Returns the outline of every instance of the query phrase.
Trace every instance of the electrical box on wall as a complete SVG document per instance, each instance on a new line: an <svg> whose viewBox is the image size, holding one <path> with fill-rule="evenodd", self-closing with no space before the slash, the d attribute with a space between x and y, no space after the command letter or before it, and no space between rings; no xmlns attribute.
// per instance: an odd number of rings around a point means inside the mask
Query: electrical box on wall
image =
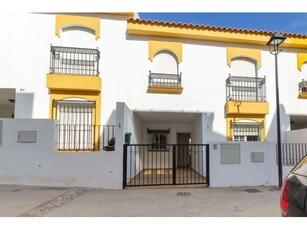
<svg viewBox="0 0 307 230"><path fill-rule="evenodd" d="M17 142L20 143L36 143L36 131L18 131L17 138Z"/></svg>
<svg viewBox="0 0 307 230"><path fill-rule="evenodd" d="M221 164L240 164L240 144L221 144L220 146L221 160Z"/></svg>
<svg viewBox="0 0 307 230"><path fill-rule="evenodd" d="M264 162L264 152L251 152L251 162Z"/></svg>

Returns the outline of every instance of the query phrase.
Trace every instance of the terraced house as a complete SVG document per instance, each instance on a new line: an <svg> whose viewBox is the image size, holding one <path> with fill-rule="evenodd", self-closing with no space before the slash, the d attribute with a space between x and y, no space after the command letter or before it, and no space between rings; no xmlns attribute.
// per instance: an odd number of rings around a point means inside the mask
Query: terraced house
<svg viewBox="0 0 307 230"><path fill-rule="evenodd" d="M259 146L268 142L276 142L276 112L274 56L270 54L267 43L274 32L146 20L140 19L137 13L75 13L65 14L47 13L10 13L0 15L0 22L3 33L0 40L1 66L0 101L0 183L118 188L135 185L178 184L207 184L212 173L219 173L210 164L208 143L223 141L223 145L213 144L212 148L231 153L220 162L235 163L236 143L255 142ZM283 33L286 39L279 57L279 70L281 137L283 142L304 142L299 131L307 127L307 82L307 35ZM255 150L255 157L266 158Z"/></svg>

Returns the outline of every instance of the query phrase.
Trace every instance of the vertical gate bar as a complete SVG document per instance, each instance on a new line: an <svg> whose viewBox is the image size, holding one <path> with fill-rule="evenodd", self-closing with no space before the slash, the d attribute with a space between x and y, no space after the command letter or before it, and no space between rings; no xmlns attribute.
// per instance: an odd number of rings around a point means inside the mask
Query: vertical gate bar
<svg viewBox="0 0 307 230"><path fill-rule="evenodd" d="M294 152L294 145L292 145L292 149L291 154L292 156ZM294 156L293 157L294 159Z"/></svg>
<svg viewBox="0 0 307 230"><path fill-rule="evenodd" d="M210 167L209 159L210 161L209 152L209 145L207 144L205 145L206 149L206 173L207 185L210 186L210 175L209 172L210 174L209 165Z"/></svg>
<svg viewBox="0 0 307 230"><path fill-rule="evenodd" d="M167 167L169 171L171 171L173 173L173 170L171 170L171 162L172 164L171 155L172 157L171 151L171 147L173 146L169 146L168 157L168 162L167 160L168 167ZM167 183L170 184L170 180L171 180L168 176L167 181ZM173 174L171 175L173 176Z"/></svg>
<svg viewBox="0 0 307 230"><path fill-rule="evenodd" d="M134 178L131 177L132 173L131 171L132 165L131 166L132 162L132 147L133 146L129 145L129 176L130 182L133 181L133 185L135 185L135 180L131 180ZM131 184L132 186L132 183Z"/></svg>
<svg viewBox="0 0 307 230"><path fill-rule="evenodd" d="M144 164L145 158L144 156L146 151L145 148L145 146L141 146L140 149L139 155L140 161L139 159L140 169L139 167L140 172L139 173L141 177L142 173L142 172L144 168ZM143 167L141 170L141 160L142 158L143 162L142 167ZM143 173L143 185L144 183L144 179L145 175Z"/></svg>
<svg viewBox="0 0 307 230"><path fill-rule="evenodd" d="M124 145L123 161L123 188L127 187L126 186L127 170L127 145Z"/></svg>
<svg viewBox="0 0 307 230"><path fill-rule="evenodd" d="M194 171L193 167L192 166L193 153L195 150L194 151L195 146L191 146L191 152L190 165L191 171L190 176L190 180L192 184L192 179Z"/></svg>
<svg viewBox="0 0 307 230"><path fill-rule="evenodd" d="M298 156L297 155L297 144L295 144L295 162L294 163L298 162L297 161Z"/></svg>
<svg viewBox="0 0 307 230"><path fill-rule="evenodd" d="M202 172L201 175L201 181L199 182L204 183L205 183L204 178L204 166L205 168L204 163L205 156L204 158L205 151L204 150L204 145L200 145L201 153L201 159L202 157L201 164L202 169L201 172Z"/></svg>
<svg viewBox="0 0 307 230"><path fill-rule="evenodd" d="M304 155L304 145L305 144L301 143L301 154L300 159L302 159Z"/></svg>
<svg viewBox="0 0 307 230"><path fill-rule="evenodd" d="M177 176L176 174L176 184L180 184L181 178L181 171L180 169L181 165L180 165L182 160L181 159L181 150L179 145L176 145L176 157L178 158L178 162L175 163L177 163L176 172Z"/></svg>
<svg viewBox="0 0 307 230"><path fill-rule="evenodd" d="M189 172L190 168L189 163L190 149L191 145L189 143L186 147L187 155L187 164L186 168L187 172L186 179L187 183L189 183Z"/></svg>
<svg viewBox="0 0 307 230"><path fill-rule="evenodd" d="M190 145L189 143L186 147L185 145L185 150L187 151L186 156L187 159L186 160L187 164L186 162L187 166L185 167L186 169L187 174L186 177L186 182L189 183L189 153Z"/></svg>
<svg viewBox="0 0 307 230"><path fill-rule="evenodd" d="M179 182L177 183L182 184L182 176L183 172L182 168L183 170L182 166L183 160L184 162L182 151L182 145L178 146L177 144L178 148L177 149L177 154L179 154L179 156L178 156L181 160L178 161L181 163L181 164L178 170L179 178L178 176Z"/></svg>
<svg viewBox="0 0 307 230"><path fill-rule="evenodd" d="M286 163L284 162L285 160L285 145L283 144L281 144L281 149L282 159L281 157L282 161L282 164Z"/></svg>
<svg viewBox="0 0 307 230"><path fill-rule="evenodd" d="M198 170L196 175L195 176L195 183L199 183L200 181L199 175L201 174L202 168L202 148L201 150L202 146L201 145L197 145L197 152L198 166Z"/></svg>
<svg viewBox="0 0 307 230"><path fill-rule="evenodd" d="M154 164L154 156L157 150L155 149L154 148L151 152L152 161L150 162L151 166L151 174L149 174L151 179L151 184L154 185L154 178L153 174Z"/></svg>
<svg viewBox="0 0 307 230"><path fill-rule="evenodd" d="M176 145L173 145L173 185L176 185Z"/></svg>
<svg viewBox="0 0 307 230"><path fill-rule="evenodd" d="M160 182L159 182L161 185L161 169L162 171L161 166L161 155L162 151L160 151L159 153L160 157L160 168L159 166L160 170ZM163 150L164 153L166 151L164 150Z"/></svg>
<svg viewBox="0 0 307 230"><path fill-rule="evenodd" d="M289 165L289 160L288 159L291 151L290 147L292 147L288 144L284 144L286 145L286 157L285 155L286 162L285 160L286 165Z"/></svg>
<svg viewBox="0 0 307 230"><path fill-rule="evenodd" d="M299 159L301 159L302 151L302 144L300 142L299 147Z"/></svg>
<svg viewBox="0 0 307 230"><path fill-rule="evenodd" d="M149 151L147 148L146 159L147 163L146 166L146 170L149 170L150 168L150 163L149 165L150 159L150 153L152 156L152 151L154 151L150 149L150 148L149 146ZM149 174L146 175L147 184L149 184L150 178Z"/></svg>
<svg viewBox="0 0 307 230"><path fill-rule="evenodd" d="M134 170L134 177L138 176L137 175L137 170L136 172L137 168L136 155L138 146L134 145L134 162L133 160L134 164L133 162ZM139 177L138 184L139 186L140 184L140 179Z"/></svg>
<svg viewBox="0 0 307 230"><path fill-rule="evenodd" d="M141 176L140 171L141 163L140 165L141 158L140 157L141 147L143 146L138 146L138 170L137 170L139 177L139 182L141 185Z"/></svg>

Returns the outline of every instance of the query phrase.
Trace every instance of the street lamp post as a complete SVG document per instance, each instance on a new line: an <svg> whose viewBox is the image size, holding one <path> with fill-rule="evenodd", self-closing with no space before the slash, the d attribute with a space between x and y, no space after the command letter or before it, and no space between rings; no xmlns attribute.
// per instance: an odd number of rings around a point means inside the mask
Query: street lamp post
<svg viewBox="0 0 307 230"><path fill-rule="evenodd" d="M270 53L274 55L275 57L275 74L276 94L276 106L277 126L277 146L278 166L278 177L279 187L281 187L283 178L282 173L282 168L281 147L281 141L280 120L280 112L279 97L279 93L278 72L278 60L277 55L281 52L282 48L280 45L283 43L286 38L281 34L279 33L274 33L271 37L267 44L269 47Z"/></svg>

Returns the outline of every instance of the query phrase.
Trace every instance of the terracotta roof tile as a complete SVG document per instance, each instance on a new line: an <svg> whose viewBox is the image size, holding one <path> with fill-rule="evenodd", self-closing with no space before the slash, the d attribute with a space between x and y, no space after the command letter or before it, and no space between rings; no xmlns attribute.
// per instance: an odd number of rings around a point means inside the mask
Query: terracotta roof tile
<svg viewBox="0 0 307 230"><path fill-rule="evenodd" d="M252 29L234 28L230 27L216 26L197 24L189 23L175 22L152 20L138 19L134 19L132 18L127 20L130 22L143 23L148 24L152 24L169 25L177 27L183 27L181 26L200 29L225 30L233 32L251 33L255 33L267 35L271 35L277 32L289 37L297 37L306 38L307 34L293 33L275 31L271 31Z"/></svg>

